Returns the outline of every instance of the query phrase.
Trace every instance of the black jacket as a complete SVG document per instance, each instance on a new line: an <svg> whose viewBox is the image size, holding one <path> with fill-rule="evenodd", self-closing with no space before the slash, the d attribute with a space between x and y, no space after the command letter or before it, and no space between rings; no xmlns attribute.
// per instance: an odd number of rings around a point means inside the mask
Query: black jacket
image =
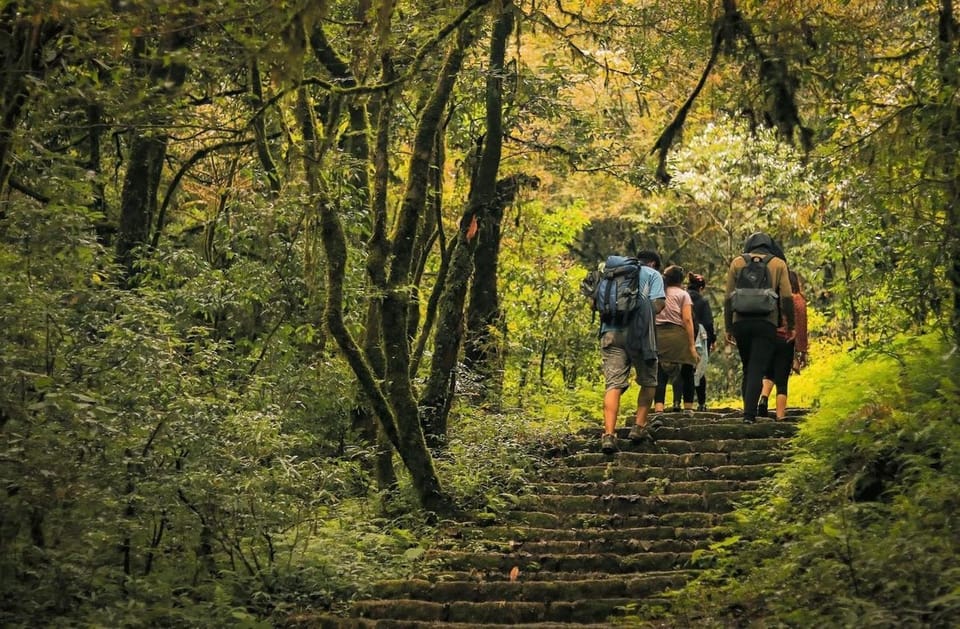
<svg viewBox="0 0 960 629"><path fill-rule="evenodd" d="M691 297L692 301L692 310L694 322L695 334L696 336L696 327L702 324L706 330L708 347L713 347L715 343L716 339L713 316L711 307L707 299L696 289L688 288L687 290Z"/></svg>

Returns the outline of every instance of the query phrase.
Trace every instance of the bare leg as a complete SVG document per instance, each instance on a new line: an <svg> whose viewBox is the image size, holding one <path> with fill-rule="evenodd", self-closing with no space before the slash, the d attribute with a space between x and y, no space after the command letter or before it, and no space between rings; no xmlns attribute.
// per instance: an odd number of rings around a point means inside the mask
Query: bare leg
<svg viewBox="0 0 960 629"><path fill-rule="evenodd" d="M769 397L772 391L774 386L774 381L769 379L765 378L763 380L761 395L763 397Z"/></svg>
<svg viewBox="0 0 960 629"><path fill-rule="evenodd" d="M651 402L653 401L656 391L656 387L642 387L638 396L638 404L636 414L636 424L641 427L646 425ZM661 411L663 405L660 403Z"/></svg>
<svg viewBox="0 0 960 629"><path fill-rule="evenodd" d="M623 391L618 388L613 388L606 391L604 397L604 434L614 434L616 429L617 419L619 411L620 401Z"/></svg>
<svg viewBox="0 0 960 629"><path fill-rule="evenodd" d="M778 393L776 397L776 419L781 420L786 417L787 395Z"/></svg>

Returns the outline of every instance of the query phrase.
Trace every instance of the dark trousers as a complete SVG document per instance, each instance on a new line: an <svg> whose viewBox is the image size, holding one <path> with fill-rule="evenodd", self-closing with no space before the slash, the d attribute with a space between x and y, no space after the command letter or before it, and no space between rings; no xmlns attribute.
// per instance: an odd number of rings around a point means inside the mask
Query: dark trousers
<svg viewBox="0 0 960 629"><path fill-rule="evenodd" d="M685 364L681 369L680 376L673 382L674 402L674 406L679 405L681 398L684 403L692 404L694 402L695 390L694 378L696 367L692 365Z"/></svg>
<svg viewBox="0 0 960 629"><path fill-rule="evenodd" d="M699 406L705 406L706 398L706 387L707 385L705 376L701 376L700 380L694 384L694 388L696 400ZM687 394L685 389L684 395L684 399L686 399ZM693 392L689 397L693 398Z"/></svg>
<svg viewBox="0 0 960 629"><path fill-rule="evenodd" d="M743 370L741 386L741 393L744 407L744 418L755 419L764 375L771 363L775 347L776 331L774 324L764 319L741 319L733 324L733 334L736 340Z"/></svg>

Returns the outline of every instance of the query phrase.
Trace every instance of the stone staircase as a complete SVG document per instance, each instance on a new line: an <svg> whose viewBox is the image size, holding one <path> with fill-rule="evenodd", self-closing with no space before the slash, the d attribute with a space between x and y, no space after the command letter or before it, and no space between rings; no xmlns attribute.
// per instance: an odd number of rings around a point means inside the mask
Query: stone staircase
<svg viewBox="0 0 960 629"><path fill-rule="evenodd" d="M786 422L741 423L739 413L733 410L662 415L664 426L656 432L656 443L635 445L626 439L627 427L618 430L620 452L609 456L599 452L599 429L584 430L550 446L539 474L539 482L494 524L462 523L453 528L426 553L423 573L415 578L380 582L375 588L378 598L354 602L349 617L302 617L294 624L299 627L396 629L518 626L544 629L564 627L609 627L630 622L667 603L663 592L680 587L698 573L694 553L726 535L725 515L778 468L802 410L792 410Z"/></svg>

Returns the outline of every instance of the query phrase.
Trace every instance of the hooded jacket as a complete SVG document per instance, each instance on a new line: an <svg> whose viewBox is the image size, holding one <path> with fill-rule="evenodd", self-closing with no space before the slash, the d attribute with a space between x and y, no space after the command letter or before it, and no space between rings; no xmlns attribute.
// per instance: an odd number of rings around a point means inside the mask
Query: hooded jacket
<svg viewBox="0 0 960 629"><path fill-rule="evenodd" d="M779 294L779 311L772 312L765 317L774 327L778 327L782 316L786 322L788 330L795 330L795 321L794 304L788 274L788 269L782 249L776 244L770 236L762 232L756 232L746 239L742 253L754 255L774 255L767 263L772 288ZM734 323L745 317L733 311L731 303L731 295L735 289L737 276L740 270L746 266L746 261L739 255L731 261L726 278L725 286L724 315L725 329L731 331Z"/></svg>

